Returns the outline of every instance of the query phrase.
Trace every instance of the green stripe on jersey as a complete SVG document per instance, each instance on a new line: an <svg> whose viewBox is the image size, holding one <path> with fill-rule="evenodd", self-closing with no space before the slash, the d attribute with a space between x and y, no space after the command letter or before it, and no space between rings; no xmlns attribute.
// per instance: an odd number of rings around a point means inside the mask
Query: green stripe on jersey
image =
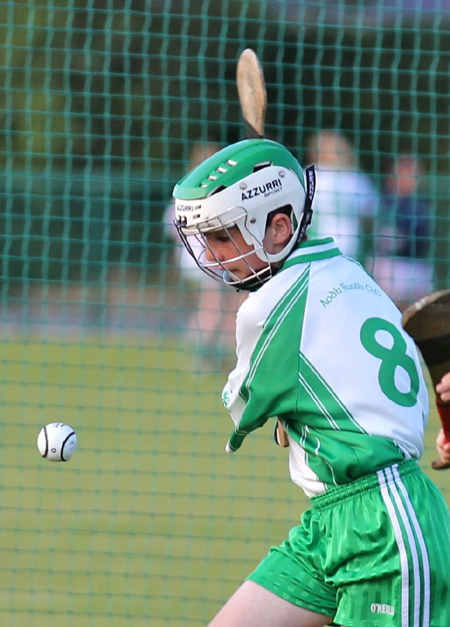
<svg viewBox="0 0 450 627"><path fill-rule="evenodd" d="M321 260L341 255L342 254L338 248L332 248L334 249L321 252L314 252L310 254L304 254L301 256L291 258L283 264L281 270L291 267L298 264Z"/></svg>
<svg viewBox="0 0 450 627"><path fill-rule="evenodd" d="M279 271L301 263L309 263L313 261L321 260L341 255L341 252L334 242L333 238L329 237L324 239L301 242L291 256L290 256L281 264Z"/></svg>
<svg viewBox="0 0 450 627"><path fill-rule="evenodd" d="M363 433L367 433L358 423L344 404L329 385L304 354L300 352L299 384L306 397L310 399L315 407L315 412L316 420L311 420L311 426L323 427L325 422L330 427L334 429L343 429L347 431L358 431Z"/></svg>
<svg viewBox="0 0 450 627"><path fill-rule="evenodd" d="M254 429L262 426L270 418L292 412L296 408L298 395L298 368L300 336L302 331L309 276L309 264L280 301L267 318L251 359L249 371L243 382L239 393L245 403L245 408L235 431L230 438L230 446L234 451L240 447L245 436ZM270 381L270 394L266 393Z"/></svg>
<svg viewBox="0 0 450 627"><path fill-rule="evenodd" d="M281 363L286 365L291 376L292 364L298 363L298 348L307 291L309 272L304 272L286 293L266 320L263 331L252 356L249 372L243 383L240 393L245 402L249 400L251 392L251 387L255 379L261 375L261 367L264 361L269 361L272 370L271 374L278 377L280 371L278 367L274 368L273 365L279 363L281 357ZM285 350L290 344L297 357L291 363L286 359ZM283 342L283 353L277 352L280 337ZM290 337L289 342L283 341L287 333ZM283 325L283 332L279 333L281 325ZM271 375L270 382L274 381Z"/></svg>

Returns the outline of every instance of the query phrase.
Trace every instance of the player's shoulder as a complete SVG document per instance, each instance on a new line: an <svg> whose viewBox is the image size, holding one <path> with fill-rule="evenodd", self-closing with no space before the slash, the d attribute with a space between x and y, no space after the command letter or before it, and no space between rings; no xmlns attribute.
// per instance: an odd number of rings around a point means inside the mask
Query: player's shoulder
<svg viewBox="0 0 450 627"><path fill-rule="evenodd" d="M238 322L245 322L248 324L266 317L267 313L271 308L276 299L272 284L273 278L261 286L258 290L249 293L249 295L239 308L237 316Z"/></svg>
<svg viewBox="0 0 450 627"><path fill-rule="evenodd" d="M250 293L239 309L237 316L237 323L241 326L263 326L266 320L285 298L288 291L289 291L301 272L306 269L298 266L276 274L256 291Z"/></svg>

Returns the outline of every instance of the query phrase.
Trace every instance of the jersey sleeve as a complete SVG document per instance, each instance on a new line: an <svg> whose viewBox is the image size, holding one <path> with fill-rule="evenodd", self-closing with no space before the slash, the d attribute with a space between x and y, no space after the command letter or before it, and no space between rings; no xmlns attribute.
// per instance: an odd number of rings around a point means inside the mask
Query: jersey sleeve
<svg viewBox="0 0 450 627"><path fill-rule="evenodd" d="M235 429L226 448L229 452L237 450L250 432L264 425L269 418L288 416L295 412L298 400L298 374L299 350L307 292L308 272L304 272L284 293L278 295L277 290L270 289L270 305L265 297L269 295L269 290L262 288L244 303L239 312L237 322L237 366L231 374L224 389L222 399L235 424Z"/></svg>

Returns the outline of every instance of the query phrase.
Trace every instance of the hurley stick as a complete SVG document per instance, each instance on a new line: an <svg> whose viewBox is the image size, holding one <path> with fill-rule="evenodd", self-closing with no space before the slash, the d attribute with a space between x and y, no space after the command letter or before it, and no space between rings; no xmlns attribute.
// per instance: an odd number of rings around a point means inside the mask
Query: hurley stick
<svg viewBox="0 0 450 627"><path fill-rule="evenodd" d="M431 294L411 305L402 315L402 326L414 340L419 349L428 368L434 389L445 373L450 372L450 290L442 290ZM437 408L440 417L446 440L450 441L450 402L442 402L439 396L435 391ZM433 468L438 469L449 468L450 464L445 464L439 460L433 462Z"/></svg>

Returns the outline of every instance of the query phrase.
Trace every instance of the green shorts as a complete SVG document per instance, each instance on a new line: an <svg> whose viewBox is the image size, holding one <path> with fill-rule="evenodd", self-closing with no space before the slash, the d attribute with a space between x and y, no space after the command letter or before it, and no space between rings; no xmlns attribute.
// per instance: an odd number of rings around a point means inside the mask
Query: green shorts
<svg viewBox="0 0 450 627"><path fill-rule="evenodd" d="M299 525L291 530L288 540L273 549L248 578L292 603L310 610L332 616L335 623L349 627L450 627L450 513L442 495L434 484L420 469L416 461L408 461L382 470L312 499L312 508L305 512Z"/></svg>

